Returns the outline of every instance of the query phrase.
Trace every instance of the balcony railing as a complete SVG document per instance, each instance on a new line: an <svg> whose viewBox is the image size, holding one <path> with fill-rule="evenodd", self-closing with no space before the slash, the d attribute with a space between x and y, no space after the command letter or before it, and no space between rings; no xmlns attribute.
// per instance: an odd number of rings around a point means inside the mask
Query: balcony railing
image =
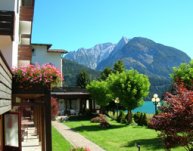
<svg viewBox="0 0 193 151"><path fill-rule="evenodd" d="M13 39L14 24L14 12L12 11L4 11L0 10L0 35L10 35Z"/></svg>
<svg viewBox="0 0 193 151"><path fill-rule="evenodd" d="M23 21L32 21L33 18L34 8L33 6L21 6L20 9L20 20Z"/></svg>

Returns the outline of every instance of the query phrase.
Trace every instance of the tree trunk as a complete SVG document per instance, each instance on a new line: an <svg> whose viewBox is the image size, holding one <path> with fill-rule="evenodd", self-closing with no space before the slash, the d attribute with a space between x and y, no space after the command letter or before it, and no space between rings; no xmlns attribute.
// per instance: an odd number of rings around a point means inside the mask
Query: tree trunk
<svg viewBox="0 0 193 151"><path fill-rule="evenodd" d="M129 125L132 121L132 113L130 109L128 107L128 113L127 118Z"/></svg>

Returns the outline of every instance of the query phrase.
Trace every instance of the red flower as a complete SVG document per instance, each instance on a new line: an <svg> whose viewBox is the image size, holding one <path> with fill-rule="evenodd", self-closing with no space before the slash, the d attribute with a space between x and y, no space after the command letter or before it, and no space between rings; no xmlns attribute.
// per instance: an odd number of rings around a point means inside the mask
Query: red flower
<svg viewBox="0 0 193 151"><path fill-rule="evenodd" d="M35 65L29 65L25 67L15 68L14 67L13 72L15 79L16 82L22 85L23 84L40 84L45 85L56 84L63 80L62 74L61 74L60 70L59 70L54 66L49 64L45 64L41 66L37 64Z"/></svg>

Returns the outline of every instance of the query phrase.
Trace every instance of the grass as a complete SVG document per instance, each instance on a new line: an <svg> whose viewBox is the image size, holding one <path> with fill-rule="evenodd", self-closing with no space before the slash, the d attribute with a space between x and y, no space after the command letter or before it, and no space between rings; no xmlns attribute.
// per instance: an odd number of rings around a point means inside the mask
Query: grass
<svg viewBox="0 0 193 151"><path fill-rule="evenodd" d="M135 151L137 150L136 143L139 143L142 151L164 151L164 149L161 140L157 137L158 133L153 130L149 129L145 127L135 126L130 126L118 123L114 121L110 121L110 122L112 126L111 127L107 129L103 129L99 127L99 124L95 123L91 123L90 121L86 120L82 120L78 121L71 121L65 122L65 124L73 129L73 130L78 132L90 140L94 142L106 150L109 151L115 150L116 151ZM184 151L185 149L181 147L179 147L172 150L173 151Z"/></svg>
<svg viewBox="0 0 193 151"><path fill-rule="evenodd" d="M52 127L52 150L55 151L70 151L70 150L72 147L70 143L66 140L64 138L56 129Z"/></svg>

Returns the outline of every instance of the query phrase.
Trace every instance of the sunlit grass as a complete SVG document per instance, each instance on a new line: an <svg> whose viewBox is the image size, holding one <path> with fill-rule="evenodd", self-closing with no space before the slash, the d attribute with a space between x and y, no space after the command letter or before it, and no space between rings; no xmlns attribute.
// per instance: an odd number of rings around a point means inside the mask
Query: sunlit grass
<svg viewBox="0 0 193 151"><path fill-rule="evenodd" d="M137 150L136 143L140 144L141 150L144 151L164 151L164 149L161 141L159 137L158 138L158 133L154 130L146 128L147 127L134 126L130 126L118 123L114 121L110 121L110 122L112 126L108 129L104 129L99 127L99 124L95 123L91 123L91 122L87 120L81 121L70 121L63 123L65 124L81 134L90 140L94 142L106 150L109 151L115 150L116 151L133 151ZM185 149L181 147L179 148L173 149L173 151L184 151Z"/></svg>
<svg viewBox="0 0 193 151"><path fill-rule="evenodd" d="M70 150L72 147L70 143L66 140L64 138L53 126L52 129L52 151L70 151Z"/></svg>

